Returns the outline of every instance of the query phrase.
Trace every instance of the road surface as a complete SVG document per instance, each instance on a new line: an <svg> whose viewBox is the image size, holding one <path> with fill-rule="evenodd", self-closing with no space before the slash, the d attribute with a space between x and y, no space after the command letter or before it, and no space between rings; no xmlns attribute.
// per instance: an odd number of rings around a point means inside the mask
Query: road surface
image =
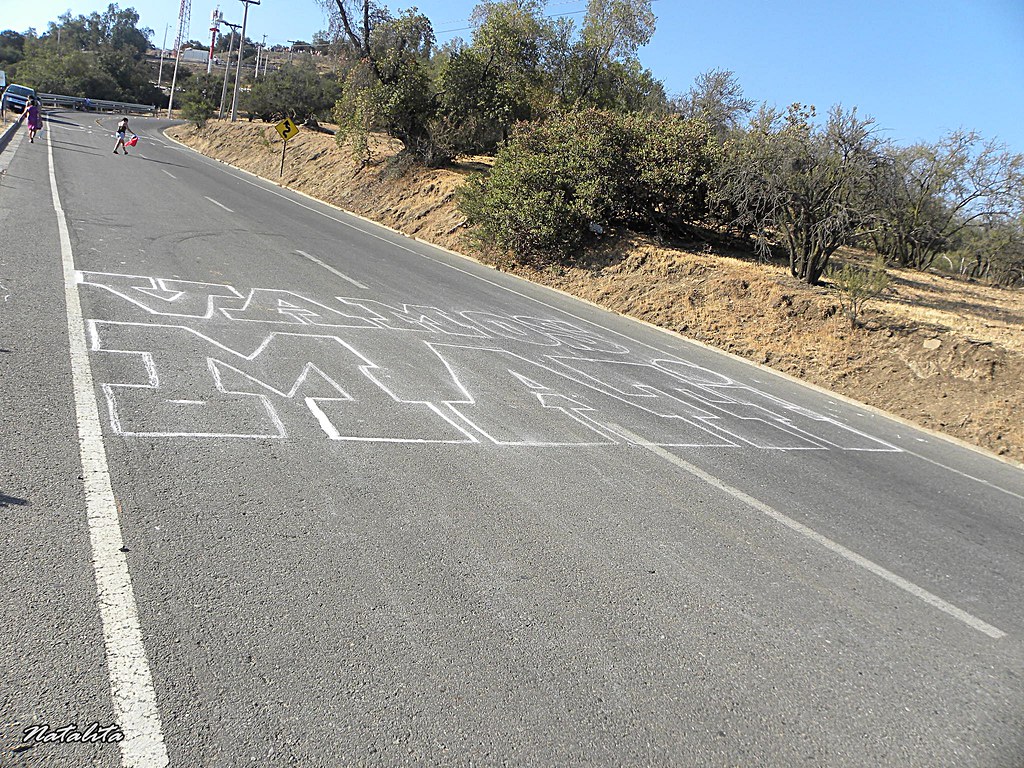
<svg viewBox="0 0 1024 768"><path fill-rule="evenodd" d="M0 760L4 765L341 766L345 765L1016 766L1024 765L1024 471L728 356L410 239L193 153L162 135L166 120L132 118L140 143L130 156L113 156L115 118L53 112L39 140L15 140L0 159L0 513L6 533L0 601Z"/></svg>

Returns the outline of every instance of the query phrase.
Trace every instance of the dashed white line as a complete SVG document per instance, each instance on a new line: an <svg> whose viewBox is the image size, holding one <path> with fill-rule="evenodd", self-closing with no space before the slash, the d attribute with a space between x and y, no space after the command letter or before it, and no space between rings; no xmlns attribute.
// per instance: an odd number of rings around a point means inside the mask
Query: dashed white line
<svg viewBox="0 0 1024 768"><path fill-rule="evenodd" d="M67 221L60 202L55 175L51 136L48 131L48 163L53 206L56 213L62 259L71 368L87 518L115 720L126 738L120 742L123 766L154 768L165 766L169 763L152 678L145 651L134 592L126 559L117 503L112 490L90 363L86 336Z"/></svg>
<svg viewBox="0 0 1024 768"><path fill-rule="evenodd" d="M964 611L913 583L776 510L770 506L719 479L661 447L647 441L616 424L607 424L613 431L709 484L721 490L772 519L879 577L930 605L994 639L1000 639L1006 636L1005 632Z"/></svg>
<svg viewBox="0 0 1024 768"><path fill-rule="evenodd" d="M172 178L177 179L175 178L178 178L168 171L164 169L159 169L163 172Z"/></svg>
<svg viewBox="0 0 1024 768"><path fill-rule="evenodd" d="M904 449L904 452L914 457L967 479L973 480L988 487L1019 499L1024 500L1024 495L1020 494L1014 492L983 479L954 468L942 463L919 454L915 452Z"/></svg>
<svg viewBox="0 0 1024 768"><path fill-rule="evenodd" d="M317 258L301 250L296 250L296 253L304 257L357 287L368 291L368 286L365 285L348 276Z"/></svg>
<svg viewBox="0 0 1024 768"><path fill-rule="evenodd" d="M220 207L226 211L230 213L234 213L234 211L216 200L207 196L204 196L207 200L216 205Z"/></svg>

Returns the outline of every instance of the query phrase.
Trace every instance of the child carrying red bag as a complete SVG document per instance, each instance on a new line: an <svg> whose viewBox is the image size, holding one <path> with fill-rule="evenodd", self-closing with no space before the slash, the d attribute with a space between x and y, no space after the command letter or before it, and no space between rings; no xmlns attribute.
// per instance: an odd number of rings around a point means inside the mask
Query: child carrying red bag
<svg viewBox="0 0 1024 768"><path fill-rule="evenodd" d="M123 117L116 129L117 142L113 151L114 155L118 153L118 148L121 148L124 154L128 154L126 146L136 146L138 138L136 134L128 128L128 117ZM126 133L132 133L132 139L126 142Z"/></svg>

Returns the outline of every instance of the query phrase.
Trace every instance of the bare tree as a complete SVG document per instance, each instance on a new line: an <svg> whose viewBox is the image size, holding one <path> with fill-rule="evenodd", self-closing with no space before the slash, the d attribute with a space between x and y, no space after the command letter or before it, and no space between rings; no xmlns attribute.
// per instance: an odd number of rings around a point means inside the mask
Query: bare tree
<svg viewBox="0 0 1024 768"><path fill-rule="evenodd" d="M983 141L977 133L960 130L949 134L933 144L919 144L890 150L893 174L879 190L885 205L885 227L874 237L876 249L903 266L925 269L932 265L941 252L955 246L959 234L970 228L990 225L995 220L1010 220L1019 217L1024 206L1024 155L1010 153L1005 146L993 141Z"/></svg>
<svg viewBox="0 0 1024 768"><path fill-rule="evenodd" d="M744 133L726 143L726 157L719 185L719 195L738 212L737 223L754 234L756 246L763 253L770 253L771 244L780 238L788 255L791 274L810 284L817 284L828 265L831 255L841 246L854 240L872 218L871 193L884 163L881 141L875 136L873 119L858 117L855 109L845 113L840 107L833 108L824 127L813 126L814 110L794 103L784 115L764 106Z"/></svg>
<svg viewBox="0 0 1024 768"><path fill-rule="evenodd" d="M696 118L704 120L720 138L739 127L741 119L752 111L755 102L743 97L743 91L733 72L728 70L713 69L698 75L687 94L674 98L672 106L686 118Z"/></svg>
<svg viewBox="0 0 1024 768"><path fill-rule="evenodd" d="M1024 285L1024 218L1010 219L1000 216L985 219L958 234L956 247L941 254L936 261L937 266L945 262L949 269L965 277L981 279L1002 287L1012 287Z"/></svg>

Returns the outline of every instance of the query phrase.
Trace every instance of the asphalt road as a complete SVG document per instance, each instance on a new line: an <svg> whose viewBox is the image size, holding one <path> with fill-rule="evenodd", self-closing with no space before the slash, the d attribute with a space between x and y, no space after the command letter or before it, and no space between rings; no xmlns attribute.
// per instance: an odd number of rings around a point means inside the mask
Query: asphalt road
<svg viewBox="0 0 1024 768"><path fill-rule="evenodd" d="M129 157L112 155L114 118L54 112L36 143L16 139L0 159L0 514L6 534L0 602L0 761L3 765L342 766L355 765L1024 766L1024 471L696 344L435 249L197 155L162 136L165 120L131 119L140 144ZM83 732L94 722L111 740L69 744L45 739L67 724Z"/></svg>

